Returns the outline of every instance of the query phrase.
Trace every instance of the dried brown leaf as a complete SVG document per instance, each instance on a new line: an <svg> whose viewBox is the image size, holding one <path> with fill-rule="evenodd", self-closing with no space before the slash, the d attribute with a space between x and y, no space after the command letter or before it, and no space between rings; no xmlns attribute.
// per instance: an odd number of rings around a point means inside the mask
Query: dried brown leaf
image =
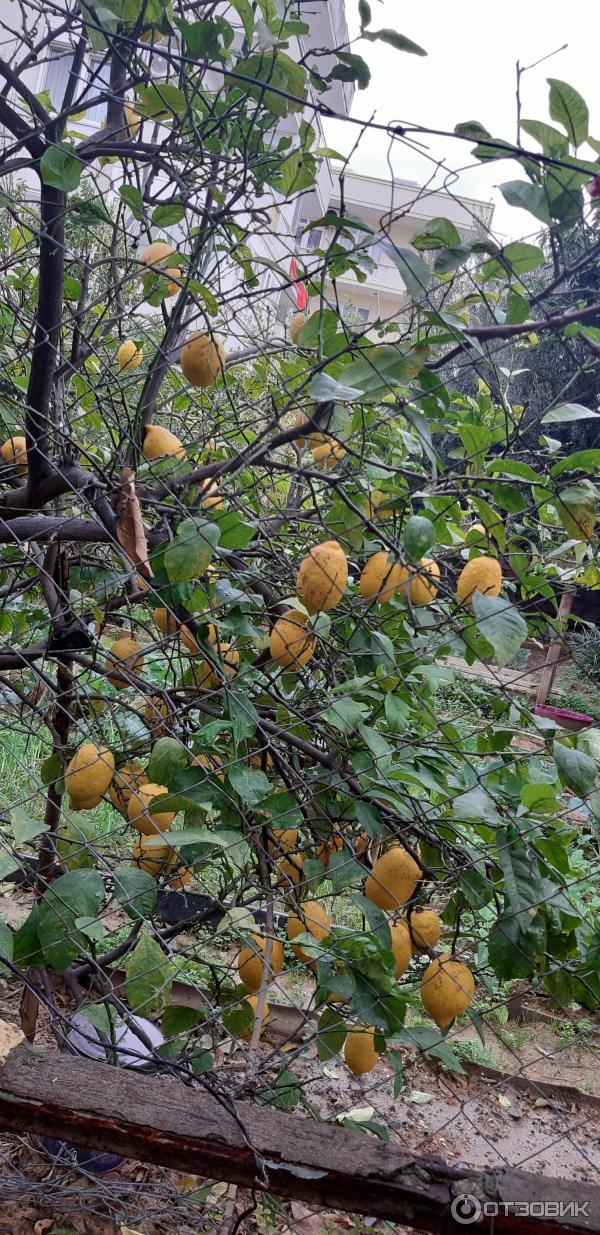
<svg viewBox="0 0 600 1235"><path fill-rule="evenodd" d="M120 488L116 503L117 513L117 537L128 558L136 567L140 575L147 579L152 578L153 572L148 560L148 549L139 500L135 488L135 472L129 467L124 467L122 474Z"/></svg>

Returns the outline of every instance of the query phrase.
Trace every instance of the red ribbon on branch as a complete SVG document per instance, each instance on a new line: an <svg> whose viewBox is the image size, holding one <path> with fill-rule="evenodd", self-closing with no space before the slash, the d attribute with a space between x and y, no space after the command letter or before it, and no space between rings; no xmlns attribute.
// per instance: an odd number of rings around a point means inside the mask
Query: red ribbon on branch
<svg viewBox="0 0 600 1235"><path fill-rule="evenodd" d="M295 282L296 288L296 303L299 310L306 309L308 302L308 294L306 288L302 282L298 277L298 267L295 257L290 260L290 272Z"/></svg>

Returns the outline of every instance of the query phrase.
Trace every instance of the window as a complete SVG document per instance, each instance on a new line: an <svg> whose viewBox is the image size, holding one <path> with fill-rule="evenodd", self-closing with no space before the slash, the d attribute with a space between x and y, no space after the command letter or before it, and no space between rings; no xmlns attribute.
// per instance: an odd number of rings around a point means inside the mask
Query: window
<svg viewBox="0 0 600 1235"><path fill-rule="evenodd" d="M85 122L99 126L105 121L107 108L106 102L99 103L86 110L85 102L109 87L110 68L108 64L99 57L93 57L89 63L82 68L74 99L78 112L85 112ZM73 62L73 55L70 50L58 46L53 48L53 55L47 66L44 87L50 98L55 109L60 112Z"/></svg>
<svg viewBox="0 0 600 1235"><path fill-rule="evenodd" d="M307 250L314 250L322 247L324 231L323 228L311 228L306 236L304 243Z"/></svg>
<svg viewBox="0 0 600 1235"><path fill-rule="evenodd" d="M342 307L342 317L345 325L350 328L365 325L369 322L371 312L369 308L364 306L359 306L350 302L345 302Z"/></svg>

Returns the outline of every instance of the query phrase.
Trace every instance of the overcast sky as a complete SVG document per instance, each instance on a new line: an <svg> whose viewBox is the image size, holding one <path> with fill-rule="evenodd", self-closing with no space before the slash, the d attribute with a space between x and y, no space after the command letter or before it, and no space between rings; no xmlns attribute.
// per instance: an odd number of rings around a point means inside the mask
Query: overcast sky
<svg viewBox="0 0 600 1235"><path fill-rule="evenodd" d="M516 140L516 61L525 67L567 43L567 48L522 76L522 117L549 121L547 76L557 77L574 85L589 103L591 134L600 139L600 97L599 12L597 0L379 0L370 0L373 18L370 28L390 27L412 39L428 52L427 58L402 53L380 43L360 42L353 46L369 63L373 77L369 89L356 93L351 114L365 118L374 114L378 122L403 121L451 131L457 122L477 119L496 137ZM418 152L396 142L392 161L396 176L422 183L431 176L437 159L445 159L447 168L461 171L459 190L471 197L495 201L494 229L502 236L513 238L536 230L535 221L526 213L506 205L496 186L504 181L525 177L518 164L508 161L472 166L468 143L422 135L425 150ZM371 132L364 137L352 159L352 168L367 173L389 176L386 158L390 140ZM333 122L327 126L327 139L345 155L358 134L355 127ZM358 33L358 0L344 0L352 36ZM587 146L581 148L582 157L597 158Z"/></svg>

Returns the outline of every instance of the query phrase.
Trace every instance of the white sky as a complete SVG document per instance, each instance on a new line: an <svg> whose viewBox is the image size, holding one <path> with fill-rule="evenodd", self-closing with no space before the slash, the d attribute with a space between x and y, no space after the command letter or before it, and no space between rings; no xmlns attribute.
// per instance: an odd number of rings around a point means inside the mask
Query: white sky
<svg viewBox="0 0 600 1235"><path fill-rule="evenodd" d="M576 87L589 105L591 135L600 139L599 59L600 9L596 0L370 0L373 17L370 29L390 27L412 39L428 52L427 58L402 53L383 44L360 41L352 46L369 64L372 76L368 90L356 92L351 115L366 118L373 114L378 122L411 122L451 132L457 122L476 119L495 137L516 140L516 61L526 66L567 43L567 48L524 75L521 82L522 116L549 122L547 76L557 77ZM458 187L466 196L495 201L494 229L501 236L513 238L537 231L536 221L525 212L506 205L496 186L504 181L527 178L517 163L506 160L488 165L472 165L470 144L448 137L436 138L422 135L425 151L418 152L396 142L392 165L397 176L422 183L430 177L436 161L442 157L451 170L463 168ZM386 157L390 141L385 135L368 132L353 157L351 167L363 173L390 176ZM345 155L359 131L353 126L331 121L326 127L327 141ZM351 37L358 33L358 0L344 0ZM583 146L580 157L596 159L589 147Z"/></svg>

